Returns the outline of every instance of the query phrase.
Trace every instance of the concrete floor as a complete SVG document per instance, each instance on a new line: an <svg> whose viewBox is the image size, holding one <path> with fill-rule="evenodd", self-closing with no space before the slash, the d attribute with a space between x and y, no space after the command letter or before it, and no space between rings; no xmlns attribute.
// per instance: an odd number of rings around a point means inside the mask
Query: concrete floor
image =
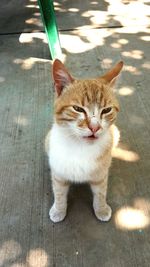
<svg viewBox="0 0 150 267"><path fill-rule="evenodd" d="M52 63L49 59L49 52L42 26L36 1L32 0L2 0L0 12L0 267L7 267L108 267L150 267L150 188L149 184L150 176L149 160L150 156L150 122L149 71L150 67L149 54L149 6L148 1L110 1L79 1L68 0L55 2L57 19L59 24L61 45L63 50L63 57L67 66L74 75L79 78L100 75L114 63L121 59L126 63L116 92L120 102L121 110L118 118L117 125L121 132L121 143L115 153L109 179L108 200L113 209L113 217L109 223L101 223L94 217L92 209L92 195L87 185L77 185L72 187L69 194L69 201L68 215L64 222L56 225L49 221L48 212L53 198L51 189L49 169L43 146L45 136L52 122L53 98L52 82L50 72Z"/></svg>

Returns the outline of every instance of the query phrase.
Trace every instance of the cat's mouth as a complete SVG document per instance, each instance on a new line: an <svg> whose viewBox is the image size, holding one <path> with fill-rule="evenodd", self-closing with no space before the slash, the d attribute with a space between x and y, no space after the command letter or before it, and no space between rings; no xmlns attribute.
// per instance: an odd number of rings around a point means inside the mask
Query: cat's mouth
<svg viewBox="0 0 150 267"><path fill-rule="evenodd" d="M91 135L83 137L88 140L95 140L99 138L93 134Z"/></svg>

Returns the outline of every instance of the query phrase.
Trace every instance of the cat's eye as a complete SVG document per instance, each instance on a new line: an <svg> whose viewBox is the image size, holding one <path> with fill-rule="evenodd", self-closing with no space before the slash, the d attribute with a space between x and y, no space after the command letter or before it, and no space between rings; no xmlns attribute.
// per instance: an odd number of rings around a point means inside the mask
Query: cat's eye
<svg viewBox="0 0 150 267"><path fill-rule="evenodd" d="M78 106L74 105L73 107L75 111L80 112L84 112L86 111L82 108Z"/></svg>
<svg viewBox="0 0 150 267"><path fill-rule="evenodd" d="M109 108L104 108L102 111L101 115L109 113L112 109L111 107L107 107Z"/></svg>

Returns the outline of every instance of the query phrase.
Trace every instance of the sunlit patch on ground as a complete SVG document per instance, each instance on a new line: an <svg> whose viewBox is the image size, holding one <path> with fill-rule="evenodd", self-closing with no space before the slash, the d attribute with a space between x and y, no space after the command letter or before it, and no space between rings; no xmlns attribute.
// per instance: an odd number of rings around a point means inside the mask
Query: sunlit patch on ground
<svg viewBox="0 0 150 267"><path fill-rule="evenodd" d="M134 92L134 88L128 87L124 87L120 88L118 92L120 94L118 95L127 96L132 95Z"/></svg>
<svg viewBox="0 0 150 267"><path fill-rule="evenodd" d="M113 63L112 59L108 58L104 58L103 60L103 64L107 66L107 68L110 68L112 65L112 61Z"/></svg>
<svg viewBox="0 0 150 267"><path fill-rule="evenodd" d="M83 13L82 14L83 17L88 17L90 20L92 24L100 24L100 25L104 24L109 20L108 13L104 11L90 10L87 11Z"/></svg>
<svg viewBox="0 0 150 267"><path fill-rule="evenodd" d="M139 156L136 152L129 150L124 144L120 143L119 144L120 138L120 132L117 126L114 125L112 129L113 137L113 142L112 157L125 161L130 162L134 162L138 161L140 157Z"/></svg>
<svg viewBox="0 0 150 267"><path fill-rule="evenodd" d="M119 39L118 42L123 45L128 44L130 42L126 39Z"/></svg>
<svg viewBox="0 0 150 267"><path fill-rule="evenodd" d="M6 261L8 262L10 260L14 260L21 254L22 250L22 249L19 243L13 240L7 240L9 241L5 241L0 248L0 262L4 267L3 263L4 265Z"/></svg>
<svg viewBox="0 0 150 267"><path fill-rule="evenodd" d="M126 57L130 57L136 59L142 59L143 57L143 51L137 50L133 50L131 51L124 51L123 50L122 55Z"/></svg>
<svg viewBox="0 0 150 267"><path fill-rule="evenodd" d="M150 36L141 36L140 39L148 42L150 41Z"/></svg>
<svg viewBox="0 0 150 267"><path fill-rule="evenodd" d="M128 150L122 149L124 148L117 147L113 149L112 154L113 157L124 161L131 162L135 162L139 160L139 155L135 152Z"/></svg>
<svg viewBox="0 0 150 267"><path fill-rule="evenodd" d="M28 8L35 8L39 9L39 6L35 4L30 4L25 6Z"/></svg>
<svg viewBox="0 0 150 267"><path fill-rule="evenodd" d="M96 45L93 44L88 42L84 42L79 36L73 36L68 34L64 34L64 36L62 33L61 38L61 43L62 47L66 49L68 52L73 53L80 53L93 49Z"/></svg>
<svg viewBox="0 0 150 267"><path fill-rule="evenodd" d="M5 80L5 78L0 76L0 83L4 82Z"/></svg>
<svg viewBox="0 0 150 267"><path fill-rule="evenodd" d="M38 58L32 57L28 57L30 58L22 59L16 59L15 58L14 63L17 64L21 65L21 68L25 70L27 70L31 69L34 65L35 63L42 62L49 62L49 61L48 59Z"/></svg>
<svg viewBox="0 0 150 267"><path fill-rule="evenodd" d="M131 230L142 229L148 226L149 226L150 222L150 218L149 217L144 211L144 210L133 207L132 207L126 206L128 207L123 207L118 210L115 215L115 221L116 227L122 230Z"/></svg>
<svg viewBox="0 0 150 267"><path fill-rule="evenodd" d="M26 118L23 116L19 116L15 118L14 119L15 123L21 126L27 126L28 125L28 121L27 118Z"/></svg>
<svg viewBox="0 0 150 267"><path fill-rule="evenodd" d="M83 29L83 30L76 31L72 34L63 34L63 32L60 36L60 40L62 48L64 48L70 53L74 54L78 53L82 53L93 49L98 46L101 46L105 44L105 38L112 35L112 31L111 30L103 29L100 30L96 29L92 31L87 30Z"/></svg>
<svg viewBox="0 0 150 267"><path fill-rule="evenodd" d="M46 252L42 249L38 248L39 249L34 249L29 251L29 253L27 257L27 263L28 263L30 267L47 267L48 265L48 256Z"/></svg>
<svg viewBox="0 0 150 267"><path fill-rule="evenodd" d="M34 42L34 38L40 39L41 40L45 43L47 43L47 39L45 33L37 32L33 33L21 33L21 35L19 37L19 42L22 43L30 43Z"/></svg>
<svg viewBox="0 0 150 267"><path fill-rule="evenodd" d="M142 67L146 69L150 69L150 62L144 62L146 63L142 64Z"/></svg>
<svg viewBox="0 0 150 267"><path fill-rule="evenodd" d="M31 267L47 267L48 265L48 256L44 249L39 248L30 250L29 250L28 254L24 262L19 263L18 260L22 253L22 249L20 244L14 240L7 240L9 241L5 241L0 248L0 263L4 266L6 266L8 264L12 267L22 267L26 266Z"/></svg>
<svg viewBox="0 0 150 267"><path fill-rule="evenodd" d="M126 64L123 69L125 71L127 71L135 75L140 75L141 74L141 70L140 72L139 69L134 66L128 65Z"/></svg>
<svg viewBox="0 0 150 267"><path fill-rule="evenodd" d="M116 48L121 48L121 44L117 43L113 43L112 42L111 47Z"/></svg>
<svg viewBox="0 0 150 267"><path fill-rule="evenodd" d="M78 12L80 10L77 8L69 8L68 11L74 12Z"/></svg>
<svg viewBox="0 0 150 267"><path fill-rule="evenodd" d="M41 22L40 20L39 22L39 18L29 18L31 19L27 19L26 22L25 20L26 24L32 24L40 26L42 25Z"/></svg>
<svg viewBox="0 0 150 267"><path fill-rule="evenodd" d="M143 25L148 26L150 22L150 18L148 17L150 13L150 7L145 4L144 1L129 1L127 5L125 4L120 0L113 1L109 0L106 1L109 3L108 12L115 16L115 19L121 23L121 25L126 26L132 26Z"/></svg>

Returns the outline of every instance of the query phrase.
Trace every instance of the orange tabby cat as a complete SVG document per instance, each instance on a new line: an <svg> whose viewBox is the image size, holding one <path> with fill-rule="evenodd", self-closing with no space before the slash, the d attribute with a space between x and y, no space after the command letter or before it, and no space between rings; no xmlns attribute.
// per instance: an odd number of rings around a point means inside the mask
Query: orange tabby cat
<svg viewBox="0 0 150 267"><path fill-rule="evenodd" d="M94 79L79 80L72 77L62 63L56 59L53 65L53 75L56 93L54 117L54 122L51 130L47 137L47 150L52 177L52 181L54 196L54 203L49 213L50 218L53 222L57 222L61 221L65 218L67 210L67 195L69 188L70 182L78 183L87 182L90 184L93 194L93 206L96 217L102 221L108 221L111 217L111 209L106 200L108 173L111 162L111 154L113 143L112 127L119 110L119 105L115 97L112 89L119 74L123 66L123 62L119 62L115 67L104 75Z"/></svg>

